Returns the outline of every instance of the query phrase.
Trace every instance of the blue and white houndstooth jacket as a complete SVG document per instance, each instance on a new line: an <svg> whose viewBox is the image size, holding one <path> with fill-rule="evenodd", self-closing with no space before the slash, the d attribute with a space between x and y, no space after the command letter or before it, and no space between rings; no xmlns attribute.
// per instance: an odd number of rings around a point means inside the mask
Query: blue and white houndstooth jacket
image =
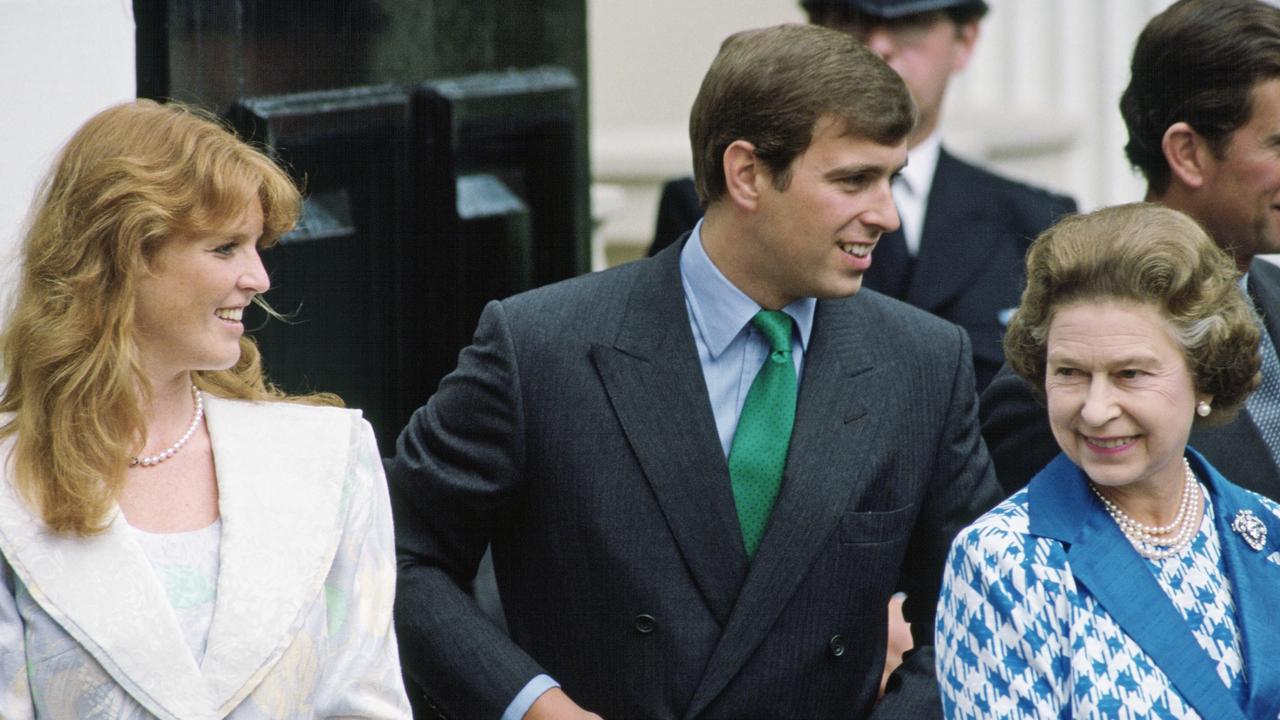
<svg viewBox="0 0 1280 720"><path fill-rule="evenodd" d="M1209 492L1213 522L1183 562L1191 572L1181 573L1176 559L1158 567L1138 554L1090 491L1082 471L1060 454L1029 485L975 522L954 540L945 572L936 621L937 671L947 718L1202 718L1226 720L1280 718L1280 505L1228 482L1193 449L1186 455ZM1256 551L1230 525L1241 511L1251 511L1266 528L1265 545ZM1225 583L1211 582L1225 573Z"/></svg>

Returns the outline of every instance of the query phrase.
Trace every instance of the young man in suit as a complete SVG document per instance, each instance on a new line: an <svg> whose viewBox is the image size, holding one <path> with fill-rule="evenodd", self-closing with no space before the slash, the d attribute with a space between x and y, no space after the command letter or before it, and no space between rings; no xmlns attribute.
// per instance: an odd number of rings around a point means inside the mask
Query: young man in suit
<svg viewBox="0 0 1280 720"><path fill-rule="evenodd" d="M903 227L881 240L863 282L866 287L915 305L966 328L972 342L978 391L984 389L1004 361L1001 342L1008 313L1015 306L1024 283L1023 257L1030 240L1060 217L1077 209L1073 199L1005 178L953 156L942 147L939 127L945 94L951 78L968 64L987 5L981 0L801 0L812 23L849 33L872 49L903 77L919 111L919 123L908 138L909 164L893 188ZM690 178L669 182L663 191L652 254L688 230L701 214Z"/></svg>
<svg viewBox="0 0 1280 720"><path fill-rule="evenodd" d="M696 177L708 214L687 239L655 257L490 303L456 369L402 433L390 474L400 559L396 624L407 672L444 714L471 718L682 718L910 718L939 713L931 639L941 565L954 532L997 499L994 476L978 434L969 345L961 329L902 303L859 289L870 249L898 224L889 184L904 163L915 112L903 82L887 65L847 35L813 26L791 25L739 33L726 40L705 78L690 118ZM917 644L877 702L885 653L886 603L895 590L904 590ZM489 542L511 636L486 620L463 588Z"/></svg>
<svg viewBox="0 0 1280 720"><path fill-rule="evenodd" d="M1190 442L1235 483L1280 501L1280 367L1275 344L1280 337L1280 268L1254 255L1280 252L1280 10L1257 0L1182 0L1151 20L1139 38L1132 59L1130 83L1119 106L1130 135L1125 154L1149 181L1146 199L1183 211L1202 224L1219 245L1233 256L1243 275L1242 283L1262 316L1262 384L1233 421L1221 427L1194 427ZM1058 453L1044 409L1032 388L1005 367L982 396L983 434L997 464L997 474L1007 495L1020 489Z"/></svg>

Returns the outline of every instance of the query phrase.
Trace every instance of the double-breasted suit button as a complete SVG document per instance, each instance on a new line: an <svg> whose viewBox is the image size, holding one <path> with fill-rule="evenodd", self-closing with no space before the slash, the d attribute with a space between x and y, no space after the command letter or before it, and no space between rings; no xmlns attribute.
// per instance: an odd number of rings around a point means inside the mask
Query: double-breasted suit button
<svg viewBox="0 0 1280 720"><path fill-rule="evenodd" d="M634 627L636 631L642 634L651 634L656 628L656 621L651 615L645 614L638 614L634 621Z"/></svg>
<svg viewBox="0 0 1280 720"><path fill-rule="evenodd" d="M839 658L843 656L846 649L844 641L841 635L837 634L832 636L828 642L828 650L832 658Z"/></svg>

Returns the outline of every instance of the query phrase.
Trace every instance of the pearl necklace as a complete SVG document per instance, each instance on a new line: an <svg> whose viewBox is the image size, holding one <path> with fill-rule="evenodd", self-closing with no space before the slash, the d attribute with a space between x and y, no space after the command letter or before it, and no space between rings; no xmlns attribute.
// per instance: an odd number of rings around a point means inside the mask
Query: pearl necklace
<svg viewBox="0 0 1280 720"><path fill-rule="evenodd" d="M187 429L178 441L163 451L157 454L143 457L131 456L130 461L130 467L138 466L145 467L153 466L170 458L174 455L188 442L195 432L203 417L203 403L201 394L193 383L191 389L193 395L195 407L192 419Z"/></svg>
<svg viewBox="0 0 1280 720"><path fill-rule="evenodd" d="M1135 520L1102 494L1097 485L1091 482L1090 486L1125 536L1144 557L1155 560L1166 558L1184 551L1198 530L1200 515L1192 510L1202 496L1202 490L1188 462L1184 457L1184 487L1178 511L1171 523L1163 526L1149 526Z"/></svg>

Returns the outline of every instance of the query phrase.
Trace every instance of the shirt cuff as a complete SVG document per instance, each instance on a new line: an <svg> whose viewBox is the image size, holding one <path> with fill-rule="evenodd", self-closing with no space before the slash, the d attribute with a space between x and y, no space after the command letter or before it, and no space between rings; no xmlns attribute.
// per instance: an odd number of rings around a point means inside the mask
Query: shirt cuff
<svg viewBox="0 0 1280 720"><path fill-rule="evenodd" d="M540 696L547 691L553 688L560 687L558 683L546 674L541 674L531 679L509 704L502 715L500 720L521 720Z"/></svg>

